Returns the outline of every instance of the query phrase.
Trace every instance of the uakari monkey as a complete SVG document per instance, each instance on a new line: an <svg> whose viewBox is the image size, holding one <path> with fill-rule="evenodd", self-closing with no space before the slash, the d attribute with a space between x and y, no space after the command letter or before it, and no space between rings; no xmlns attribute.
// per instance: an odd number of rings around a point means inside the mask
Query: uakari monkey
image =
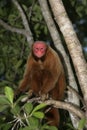
<svg viewBox="0 0 87 130"><path fill-rule="evenodd" d="M66 83L65 79L64 70L59 57L57 53L49 46L44 42L42 41L36 41L32 46L31 52L29 57L28 58L26 67L24 77L21 83L19 89L18 87L17 93L19 92L23 92L31 90L35 94L33 95L44 97L44 95L49 94L49 98L50 97L55 100L61 100L63 98L65 87L66 89ZM59 122L59 114L58 109L52 107L48 114L48 121L50 121L50 125L53 125L58 126Z"/></svg>

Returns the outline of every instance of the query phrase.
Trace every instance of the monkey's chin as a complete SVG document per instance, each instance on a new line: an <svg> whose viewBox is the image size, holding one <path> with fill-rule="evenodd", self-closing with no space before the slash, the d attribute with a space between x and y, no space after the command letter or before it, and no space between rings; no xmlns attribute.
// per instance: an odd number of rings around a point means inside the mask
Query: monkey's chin
<svg viewBox="0 0 87 130"><path fill-rule="evenodd" d="M37 55L35 56L39 59L43 57L43 55Z"/></svg>
<svg viewBox="0 0 87 130"><path fill-rule="evenodd" d="M38 59L41 59L43 57L41 56L37 56Z"/></svg>
<svg viewBox="0 0 87 130"><path fill-rule="evenodd" d="M41 55L35 55L36 59L40 60L41 59L45 56Z"/></svg>

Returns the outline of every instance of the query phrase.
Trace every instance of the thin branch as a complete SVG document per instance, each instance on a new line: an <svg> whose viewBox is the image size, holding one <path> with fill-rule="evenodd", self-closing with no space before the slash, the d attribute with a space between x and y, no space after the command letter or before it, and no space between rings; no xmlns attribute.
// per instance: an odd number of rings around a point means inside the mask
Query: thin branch
<svg viewBox="0 0 87 130"><path fill-rule="evenodd" d="M77 106L73 104L60 101L50 100L48 100L43 103L46 103L48 105L52 105L57 108L64 109L74 114L80 118L85 118L85 113L78 108L80 107L77 107Z"/></svg>
<svg viewBox="0 0 87 130"><path fill-rule="evenodd" d="M24 26L27 31L30 31L28 24L28 22L25 14L22 8L18 2L17 0L12 0L12 1L16 6L20 13Z"/></svg>
<svg viewBox="0 0 87 130"><path fill-rule="evenodd" d="M26 33L27 37L27 41L28 41L30 45L30 47L33 42L33 39L31 31L29 27L28 19L27 18L22 8L18 2L17 0L12 0L12 1L15 5L19 11L23 22L23 24L26 30L27 34ZM30 37L29 38L29 36L30 36Z"/></svg>
<svg viewBox="0 0 87 130"><path fill-rule="evenodd" d="M6 23L2 20L0 18L0 25L1 25L6 29L12 32L15 32L21 34L26 35L26 31L23 29L21 29L15 28Z"/></svg>
<svg viewBox="0 0 87 130"><path fill-rule="evenodd" d="M33 0L32 4L30 8L29 17L29 21L31 19L32 11L35 4L35 0Z"/></svg>

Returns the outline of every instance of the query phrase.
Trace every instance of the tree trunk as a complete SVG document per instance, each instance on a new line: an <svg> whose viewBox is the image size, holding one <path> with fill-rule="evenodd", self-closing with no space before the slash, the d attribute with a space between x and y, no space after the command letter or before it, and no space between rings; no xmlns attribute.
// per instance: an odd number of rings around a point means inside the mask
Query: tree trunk
<svg viewBox="0 0 87 130"><path fill-rule="evenodd" d="M53 14L54 12L55 19L60 28L61 31L63 35L67 45L70 55L72 59L73 63L76 73L80 86L82 91L86 106L86 111L87 109L87 67L86 62L83 55L81 45L79 41L73 28L72 24L69 19L66 12L62 2L61 0L49 0L49 2L52 8ZM86 118L87 116L87 111L86 113Z"/></svg>

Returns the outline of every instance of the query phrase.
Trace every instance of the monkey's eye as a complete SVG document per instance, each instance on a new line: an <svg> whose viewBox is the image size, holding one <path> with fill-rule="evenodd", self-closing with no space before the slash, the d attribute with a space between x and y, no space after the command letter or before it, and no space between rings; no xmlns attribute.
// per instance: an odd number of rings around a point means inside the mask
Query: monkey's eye
<svg viewBox="0 0 87 130"><path fill-rule="evenodd" d="M37 51L40 49L36 48L34 49Z"/></svg>
<svg viewBox="0 0 87 130"><path fill-rule="evenodd" d="M40 49L41 51L45 49L43 48Z"/></svg>

